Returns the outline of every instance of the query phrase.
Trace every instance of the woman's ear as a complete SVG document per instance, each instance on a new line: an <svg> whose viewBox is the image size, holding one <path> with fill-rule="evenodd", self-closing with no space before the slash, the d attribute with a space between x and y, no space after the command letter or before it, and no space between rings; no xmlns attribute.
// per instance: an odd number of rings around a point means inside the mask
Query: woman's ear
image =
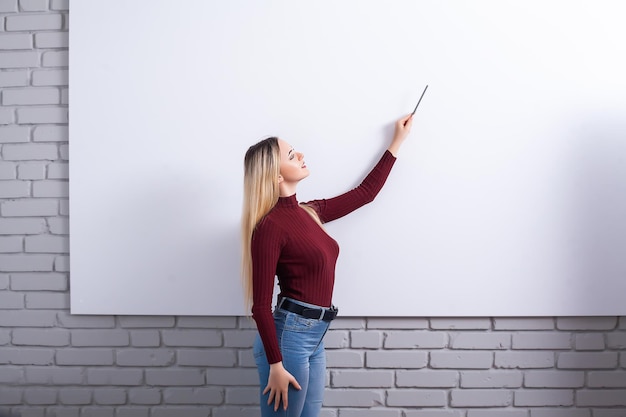
<svg viewBox="0 0 626 417"><path fill-rule="evenodd" d="M283 183L283 179L282 175L279 174L278 179L278 180L279 185L282 181Z"/></svg>

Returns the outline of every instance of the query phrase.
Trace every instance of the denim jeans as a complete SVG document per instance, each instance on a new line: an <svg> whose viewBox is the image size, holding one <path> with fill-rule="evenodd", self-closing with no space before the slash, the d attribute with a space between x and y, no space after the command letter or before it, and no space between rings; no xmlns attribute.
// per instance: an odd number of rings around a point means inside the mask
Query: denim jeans
<svg viewBox="0 0 626 417"><path fill-rule="evenodd" d="M274 403L268 405L269 392L263 396L263 391L267 385L270 367L266 358L265 351L258 333L254 343L253 351L259 374L260 384L260 404L262 417L318 417L322 406L326 377L326 361L323 339L330 323L321 320L305 318L297 314L279 308L274 311L274 317L277 333L277 337L285 369L295 377L302 389L298 391L290 384L288 394L288 408L284 411L282 401L277 412L274 412ZM297 302L306 306L312 306L309 304Z"/></svg>

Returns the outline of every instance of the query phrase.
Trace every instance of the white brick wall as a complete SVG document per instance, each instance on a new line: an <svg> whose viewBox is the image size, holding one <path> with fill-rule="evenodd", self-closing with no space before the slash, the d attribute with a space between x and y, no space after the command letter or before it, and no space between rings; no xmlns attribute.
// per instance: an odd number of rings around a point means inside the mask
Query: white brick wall
<svg viewBox="0 0 626 417"><path fill-rule="evenodd" d="M234 317L199 317L75 316L69 315L68 136L68 0L0 0L0 416L34 417L235 417L258 416L257 377L250 349L254 335L254 324L249 319ZM536 318L419 318L339 318L327 336L328 385L322 417L626 417L626 317Z"/></svg>

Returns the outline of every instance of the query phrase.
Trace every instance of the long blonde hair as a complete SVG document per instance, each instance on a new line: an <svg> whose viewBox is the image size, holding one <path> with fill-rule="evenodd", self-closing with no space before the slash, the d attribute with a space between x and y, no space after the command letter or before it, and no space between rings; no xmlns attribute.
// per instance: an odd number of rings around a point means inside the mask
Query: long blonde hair
<svg viewBox="0 0 626 417"><path fill-rule="evenodd" d="M278 178L280 174L280 150L277 137L270 137L255 144L248 149L244 158L244 181L243 204L241 223L242 251L242 274L246 311L249 312L252 305L252 295L253 291L252 278L252 266L251 241L256 226L270 211L277 203L280 195ZM300 205L320 226L321 222L314 209L304 205Z"/></svg>
<svg viewBox="0 0 626 417"><path fill-rule="evenodd" d="M279 193L278 178L280 174L280 151L277 137L271 137L257 143L249 148L244 157L244 181L243 206L241 222L242 244L242 273L244 293L246 305L246 311L250 311L252 300L252 266L251 243L253 233L258 222L278 203Z"/></svg>

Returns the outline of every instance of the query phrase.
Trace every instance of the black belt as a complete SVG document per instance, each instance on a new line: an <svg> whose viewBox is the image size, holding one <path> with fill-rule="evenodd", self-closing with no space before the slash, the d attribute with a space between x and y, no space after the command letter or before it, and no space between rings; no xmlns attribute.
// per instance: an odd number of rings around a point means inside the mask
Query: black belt
<svg viewBox="0 0 626 417"><path fill-rule="evenodd" d="M338 309L333 305L330 309L320 308L313 308L301 305L292 301L288 299L282 299L282 301L278 303L279 308L289 311L302 316L306 318L322 320L323 321L329 322L335 319L338 313Z"/></svg>

